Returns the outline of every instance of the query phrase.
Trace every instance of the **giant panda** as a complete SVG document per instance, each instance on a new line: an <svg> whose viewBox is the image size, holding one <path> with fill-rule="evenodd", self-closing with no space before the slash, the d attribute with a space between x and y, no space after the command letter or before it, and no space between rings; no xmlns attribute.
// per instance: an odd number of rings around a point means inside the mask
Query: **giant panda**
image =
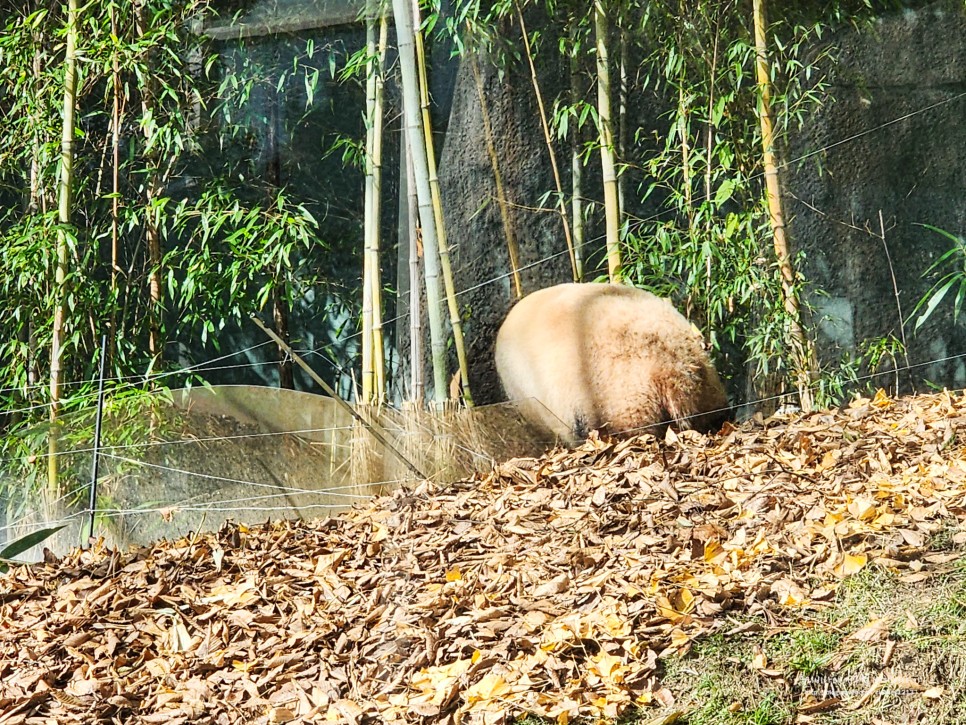
<svg viewBox="0 0 966 725"><path fill-rule="evenodd" d="M498 332L495 349L496 370L509 401L520 401L522 415L566 444L577 444L593 429L609 434L660 433L670 424L706 432L719 426L729 415L728 399L715 369L705 351L701 334L666 300L639 289L619 284L560 284L527 295L511 309Z"/></svg>

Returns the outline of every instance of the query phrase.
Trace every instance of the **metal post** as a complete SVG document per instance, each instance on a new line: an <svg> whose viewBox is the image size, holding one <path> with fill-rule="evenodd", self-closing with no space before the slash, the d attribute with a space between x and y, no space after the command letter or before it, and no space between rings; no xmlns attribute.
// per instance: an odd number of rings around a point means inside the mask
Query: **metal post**
<svg viewBox="0 0 966 725"><path fill-rule="evenodd" d="M100 363L98 393L93 450L92 477L90 486L89 509L89 535L83 545L85 549L94 537L95 515L101 436L104 401L104 388L105 376L107 335L102 335L100 355Z"/></svg>

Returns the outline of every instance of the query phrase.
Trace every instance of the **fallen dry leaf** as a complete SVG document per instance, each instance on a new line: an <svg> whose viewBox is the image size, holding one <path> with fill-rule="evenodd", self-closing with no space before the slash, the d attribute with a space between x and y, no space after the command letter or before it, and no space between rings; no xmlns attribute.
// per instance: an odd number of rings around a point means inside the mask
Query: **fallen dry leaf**
<svg viewBox="0 0 966 725"><path fill-rule="evenodd" d="M501 463L489 474L447 484L426 483L366 502L337 517L315 522L281 521L259 526L226 525L221 531L118 553L99 547L11 570L0 582L0 711L17 722L381 722L498 723L527 712L561 723L616 716L634 704L671 710L653 722L677 719L674 694L660 684L661 658L679 656L698 638L712 631L755 631L759 624L733 625L732 613L773 621L832 597L842 579L876 563L913 582L950 563L950 557L923 549L940 524L959 519L959 536L966 541L966 456L962 447L966 400L946 392L915 397L858 399L846 409L726 427L718 438L684 432L614 441L593 437L577 449ZM877 619L851 633L854 641L877 642L888 636L888 623ZM759 676L782 677L781 664L760 656L751 664ZM889 686L916 689L926 700L943 696L941 689L892 679ZM799 719L841 705L835 700L803 703ZM848 708L859 709L887 682L882 678Z"/></svg>

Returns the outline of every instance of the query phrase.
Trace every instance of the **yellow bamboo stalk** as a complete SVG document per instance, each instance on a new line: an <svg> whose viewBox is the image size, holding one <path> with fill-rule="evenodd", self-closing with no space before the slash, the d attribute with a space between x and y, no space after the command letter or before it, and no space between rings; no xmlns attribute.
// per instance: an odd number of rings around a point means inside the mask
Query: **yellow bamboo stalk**
<svg viewBox="0 0 966 725"><path fill-rule="evenodd" d="M801 325L800 305L795 288L795 274L788 243L780 193L780 186L774 146L775 142L771 108L770 70L767 55L767 26L764 0L753 0L754 25L756 49L756 69L759 92L759 113L762 135L764 173L766 184L766 193L775 252L780 271L784 306L789 319L789 335L795 367L795 374L802 410L808 413L812 407L811 373L814 368L812 348Z"/></svg>
<svg viewBox="0 0 966 725"><path fill-rule="evenodd" d="M375 348L373 338L373 272L379 267L371 262L373 235L378 233L379 220L374 215L375 194L374 159L376 72L375 66L376 36L374 10L370 2L366 19L367 40L366 45L367 60L366 67L366 167L364 194L364 228L361 356L362 360L361 381L361 402L366 405L372 402L374 395L374 379L373 352Z"/></svg>
<svg viewBox="0 0 966 725"><path fill-rule="evenodd" d="M418 75L420 83L420 101L428 167L430 187L445 294L461 379L463 399L468 408L474 406L470 388L468 364L449 250L448 240L444 219L433 137L428 84L428 77L418 0L413 0L414 34Z"/></svg>
<svg viewBox="0 0 966 725"><path fill-rule="evenodd" d="M376 402L380 403L385 400L386 390L385 351L384 346L382 296L381 292L379 258L381 242L381 209L382 153L383 139L385 62L388 39L388 21L384 10L380 17L380 33L379 33L374 116L373 170L374 184L373 207L373 215L375 222L371 239L371 253L374 270L372 333L373 332L373 356L375 379Z"/></svg>
<svg viewBox="0 0 966 725"><path fill-rule="evenodd" d="M520 255L509 213L509 206L507 201L494 140L491 122L485 97L482 78L478 63L475 55L471 53L468 57L475 80L481 111L484 129L484 138L494 177L495 189L506 241L511 270L515 298L519 300L524 294L520 272Z"/></svg>
<svg viewBox="0 0 966 725"><path fill-rule="evenodd" d="M620 214L611 113L611 87L607 44L608 22L602 0L594 0L594 16L597 52L598 100L598 113L605 212L606 247L607 251L609 277L611 282L619 282L621 278L621 259L619 243L620 231Z"/></svg>
<svg viewBox="0 0 966 725"><path fill-rule="evenodd" d="M549 124L533 58L527 29L520 4L515 5L522 33L525 53L528 61L532 83L538 106L542 128L546 145L548 149L557 195L557 206L563 226L566 244L572 268L573 281L578 281L580 277L568 216L566 204L564 198L562 184L552 140Z"/></svg>

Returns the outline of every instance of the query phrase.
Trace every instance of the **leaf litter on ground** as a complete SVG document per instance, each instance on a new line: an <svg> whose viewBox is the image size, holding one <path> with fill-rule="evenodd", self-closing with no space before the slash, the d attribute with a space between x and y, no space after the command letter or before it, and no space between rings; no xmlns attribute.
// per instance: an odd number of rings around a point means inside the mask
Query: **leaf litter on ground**
<svg viewBox="0 0 966 725"><path fill-rule="evenodd" d="M0 579L0 723L66 723L505 722L524 712L565 723L577 717L615 718L632 706L674 706L674 695L660 683L660 662L685 652L698 637L735 626L734 614L778 625L829 599L842 579L876 562L912 582L949 563L949 555L929 553L928 542L949 520L966 521L966 449L961 438L966 415L966 397L945 392L895 399L880 393L841 410L747 422L708 437L690 432L616 440L593 437L578 448L499 464L491 473L444 485L426 481L320 522L278 521L255 527L229 524L217 532L120 552L101 546L14 570ZM881 636L873 624L857 623L857 640ZM966 539L962 524L953 538Z"/></svg>

